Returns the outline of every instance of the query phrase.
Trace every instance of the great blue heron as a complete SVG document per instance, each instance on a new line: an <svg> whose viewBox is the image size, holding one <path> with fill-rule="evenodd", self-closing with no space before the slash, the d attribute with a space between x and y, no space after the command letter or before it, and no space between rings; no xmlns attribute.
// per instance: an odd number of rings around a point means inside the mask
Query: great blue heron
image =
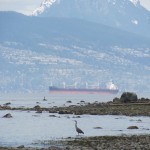
<svg viewBox="0 0 150 150"><path fill-rule="evenodd" d="M75 123L75 127L78 134L79 136L80 133L84 134L84 133L81 129L77 127L77 121L75 120L74 119Z"/></svg>

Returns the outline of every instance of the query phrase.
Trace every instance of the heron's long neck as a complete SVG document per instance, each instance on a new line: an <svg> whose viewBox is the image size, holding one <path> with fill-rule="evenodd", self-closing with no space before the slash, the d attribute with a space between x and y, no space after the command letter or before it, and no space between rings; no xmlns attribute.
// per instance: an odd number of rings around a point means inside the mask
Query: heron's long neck
<svg viewBox="0 0 150 150"><path fill-rule="evenodd" d="M75 122L75 127L77 130L77 122Z"/></svg>

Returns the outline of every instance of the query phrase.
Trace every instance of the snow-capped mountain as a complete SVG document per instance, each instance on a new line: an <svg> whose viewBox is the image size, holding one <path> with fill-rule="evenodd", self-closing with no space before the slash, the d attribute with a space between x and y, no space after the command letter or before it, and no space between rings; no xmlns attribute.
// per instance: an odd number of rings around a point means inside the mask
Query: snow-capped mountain
<svg viewBox="0 0 150 150"><path fill-rule="evenodd" d="M44 0L39 8L36 9L33 13L33 15L47 17L58 17L75 18L84 19L86 20L104 24L110 26L118 28L132 32L140 34L147 36L150 36L149 25L150 27L150 11L147 10L141 5L139 0L48 0Z"/></svg>
<svg viewBox="0 0 150 150"><path fill-rule="evenodd" d="M141 2L139 0L129 0L136 6Z"/></svg>
<svg viewBox="0 0 150 150"><path fill-rule="evenodd" d="M35 10L34 10L32 15L35 15L36 16L44 12L45 10L46 9L50 7L56 0L45 0L41 3L40 7L39 7Z"/></svg>
<svg viewBox="0 0 150 150"><path fill-rule="evenodd" d="M45 11L46 11L47 8L51 8L49 7L54 3L56 3L60 5L61 3L65 3L64 2L63 0L59 1L61 0L43 0L43 1L40 6L41 7L39 7L33 11L33 15L37 16L37 15L41 14ZM101 6L102 3L106 3L115 5L117 2L117 0L104 0L106 1L102 0L100 1L96 0L98 1L93 0L89 1L85 0L87 1L80 0L80 2L80 3L85 4L85 2L86 2L92 6L94 3L95 7L97 4L97 8L100 8L98 7ZM140 1L138 0L128 0L131 2L137 7L139 4L140 6ZM79 1L69 0L71 1L75 4L73 5L77 5L77 4ZM67 2L68 4L68 1ZM96 11L98 10L99 11L98 9Z"/></svg>
<svg viewBox="0 0 150 150"><path fill-rule="evenodd" d="M101 86L104 86L111 78L121 91L125 89L132 91L149 91L150 77L150 38L123 31L121 30L104 25L79 19L59 18L49 18L26 16L12 12L0 12L0 67L0 92L4 92L22 90L22 91L43 90L48 90L48 87L51 83L56 84L60 84L65 81L67 85L77 82L84 85L86 81L90 84L99 82Z"/></svg>

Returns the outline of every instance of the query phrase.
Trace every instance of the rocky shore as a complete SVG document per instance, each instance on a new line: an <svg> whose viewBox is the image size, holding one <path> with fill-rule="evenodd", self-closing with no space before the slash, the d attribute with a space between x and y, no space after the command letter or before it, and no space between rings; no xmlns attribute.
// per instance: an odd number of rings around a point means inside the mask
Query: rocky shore
<svg viewBox="0 0 150 150"><path fill-rule="evenodd" d="M128 93L123 93L120 98L115 98L111 101L104 103L95 102L93 103L86 103L84 100L80 101L79 105L71 105L72 101L68 101L66 102L71 104L67 107L63 106L64 107L59 107L55 106L50 108L42 107L40 105L36 105L32 108L13 108L9 102L5 104L2 107L0 104L0 110L18 110L33 111L37 111L37 113L41 113L44 111L49 111L49 113L67 114L84 115L82 114L99 115L117 115L136 116L150 116L150 99L146 98L142 98L138 99L136 94L134 93L126 92Z"/></svg>
<svg viewBox="0 0 150 150"><path fill-rule="evenodd" d="M24 147L23 145L18 147L0 147L0 150L149 150L150 148L150 135L144 135L136 136L138 135L130 136L122 135L124 136L106 136L83 138L72 139L72 140L67 139L64 141L60 141L56 143L58 144L59 142L59 146L54 146L46 148L38 148ZM50 143L54 141L49 141Z"/></svg>
<svg viewBox="0 0 150 150"><path fill-rule="evenodd" d="M107 136L97 137L85 138L78 140L74 140L67 143L74 147L74 150L76 149L81 150L81 149L84 150L132 150L136 149L141 150L146 150L150 149L150 135L140 136L135 136L137 135L133 136L111 136ZM71 150L71 147L69 147L70 149Z"/></svg>
<svg viewBox="0 0 150 150"><path fill-rule="evenodd" d="M96 103L89 103L87 104L82 102L81 105L77 106L78 105L71 105L67 107L57 107L47 108L41 107L38 105L37 105L32 108L13 108L9 106L0 106L0 110L19 110L32 111L36 111L37 113L41 113L44 111L49 111L49 113L67 114L84 115L82 114L99 115L118 115L135 116L150 116L150 102L146 102L142 103L143 102L129 103L117 103L113 102L101 103L94 102Z"/></svg>
<svg viewBox="0 0 150 150"><path fill-rule="evenodd" d="M35 111L38 113L42 113L43 111L47 111L50 113L66 114L70 114L79 115L79 117L84 114L97 115L116 115L137 116L150 116L150 99L140 98L142 99L137 99L137 95L130 95L130 96L126 94L127 97L120 98L115 98L111 101L106 103L100 103L96 102L92 103L86 103L83 101L81 101L80 105L71 105L67 107L60 107L44 108L37 105L32 108L13 108L9 105L6 105L0 106L0 110L14 110ZM131 136L124 135L120 136L110 136L88 137L84 137L80 136L76 139L68 138L64 140L60 141L49 141L49 143L53 142L57 142L56 146L54 146L46 148L31 148L25 147L22 145L18 147L0 147L0 150L131 150L129 149L138 150L149 150L150 148L150 135L135 135ZM9 115L3 116L6 117L12 117L11 114L7 114ZM67 102L71 104L71 101Z"/></svg>

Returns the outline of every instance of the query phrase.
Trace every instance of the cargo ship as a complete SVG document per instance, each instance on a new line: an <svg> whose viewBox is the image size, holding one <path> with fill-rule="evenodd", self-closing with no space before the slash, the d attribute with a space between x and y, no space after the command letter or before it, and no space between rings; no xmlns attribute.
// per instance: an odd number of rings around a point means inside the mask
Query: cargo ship
<svg viewBox="0 0 150 150"><path fill-rule="evenodd" d="M49 87L49 91L50 93L67 94L117 94L119 92L118 87L111 82L110 82L106 84L106 88L95 87L86 86L86 88L77 88L76 86L72 87L68 86L68 87L64 85L64 87L50 86Z"/></svg>

